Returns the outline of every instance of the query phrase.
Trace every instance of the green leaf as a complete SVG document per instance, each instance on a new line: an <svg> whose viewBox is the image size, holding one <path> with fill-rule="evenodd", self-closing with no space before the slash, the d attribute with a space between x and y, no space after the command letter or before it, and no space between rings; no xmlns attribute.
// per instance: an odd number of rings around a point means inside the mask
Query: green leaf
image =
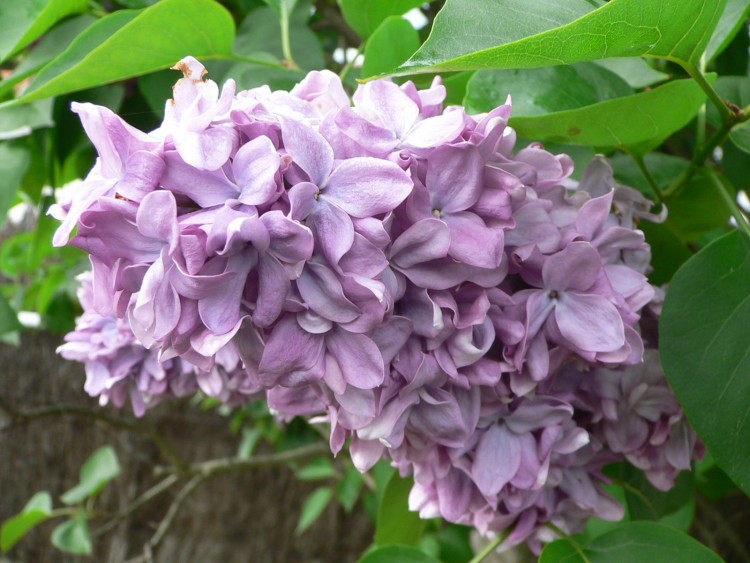
<svg viewBox="0 0 750 563"><path fill-rule="evenodd" d="M203 59L230 55L234 36L234 24L230 13L214 0L163 0L153 6L139 11L121 10L109 15L87 29L58 57L45 66L20 100L26 102L92 87L156 71L173 65L187 54ZM170 30L165 34L165 25Z"/></svg>
<svg viewBox="0 0 750 563"><path fill-rule="evenodd" d="M419 47L420 43L419 35L410 22L399 16L388 16L372 34L368 40L364 53L364 60L361 72L363 78L393 70L408 59Z"/></svg>
<svg viewBox="0 0 750 563"><path fill-rule="evenodd" d="M52 500L50 494L45 491L40 491L29 500L21 513L9 519L4 522L0 531L0 547L5 554L32 529L40 523L48 519L52 511Z"/></svg>
<svg viewBox="0 0 750 563"><path fill-rule="evenodd" d="M90 555L92 552L92 543L88 528L87 520L83 515L66 521L57 526L53 531L51 537L52 544L62 551L74 554L85 555Z"/></svg>
<svg viewBox="0 0 750 563"><path fill-rule="evenodd" d="M295 474L298 479L308 481L332 478L336 476L336 472L330 459L321 457L322 458L315 459L302 468L296 471Z"/></svg>
<svg viewBox="0 0 750 563"><path fill-rule="evenodd" d="M750 348L747 341L750 315L750 239L743 232L733 231L708 245L681 267L672 280L667 293L660 325L660 347L662 363L668 380L692 424L720 466L746 493L750 493L750 442L747 438L750 427L750 409L747 398L750 394Z"/></svg>
<svg viewBox="0 0 750 563"><path fill-rule="evenodd" d="M85 11L88 4L87 0L25 0L21 1L5 1L0 4L0 63L39 37L61 19L69 15Z"/></svg>
<svg viewBox="0 0 750 563"><path fill-rule="evenodd" d="M252 11L245 19L238 30L234 48L235 55L268 61L266 65L238 62L227 69L226 77L234 78L240 89L248 89L267 84L273 89L290 89L306 75L302 71L281 67L278 61L284 57L281 40L278 30L277 17L270 8L261 8ZM318 38L307 25L309 17L309 2L301 2L290 16L290 44L293 57L300 68L308 70L325 68L326 64L322 47Z"/></svg>
<svg viewBox="0 0 750 563"><path fill-rule="evenodd" d="M32 130L39 128L50 127L54 125L51 114L52 110L52 100L42 100L33 104L0 108L0 140L12 139L26 136L31 134Z"/></svg>
<svg viewBox="0 0 750 563"><path fill-rule="evenodd" d="M568 64L605 58L646 56L664 58L678 62L695 64L700 57L723 11L726 0L613 0L590 12L593 3L582 0L567 0L551 3L546 0L510 0L503 2L492 0L448 0L434 22L431 34L417 53L399 69L399 73L427 72L489 68L527 68Z"/></svg>
<svg viewBox="0 0 750 563"><path fill-rule="evenodd" d="M705 51L706 58L707 62L714 60L728 45L739 30L745 26L745 22L747 17L750 12L750 0L727 0L727 3Z"/></svg>
<svg viewBox="0 0 750 563"><path fill-rule="evenodd" d="M556 112L541 116L511 117L510 124L521 137L539 140L547 140L564 143L588 145L603 148L623 147L635 153L644 153L660 144L666 138L686 125L704 103L706 96L693 80L681 80L670 82L652 90L620 98L604 101L581 108Z"/></svg>
<svg viewBox="0 0 750 563"><path fill-rule="evenodd" d="M630 86L635 89L640 89L667 80L669 75L655 69L645 60L641 58L613 58L594 61L594 63L618 75Z"/></svg>
<svg viewBox="0 0 750 563"><path fill-rule="evenodd" d="M639 561L648 562L713 563L721 563L721 558L705 546L689 536L668 526L652 522L631 522L619 526L613 530L596 538L588 546L579 546L566 539L555 541L546 546L539 559L539 563L631 563Z"/></svg>
<svg viewBox="0 0 750 563"><path fill-rule="evenodd" d="M414 481L410 478L403 478L394 472L385 489L379 508L375 536L375 544L380 545L395 544L408 545L412 546L417 545L424 529L424 521L420 518L418 513L410 511L408 505L408 497Z"/></svg>
<svg viewBox="0 0 750 563"><path fill-rule="evenodd" d="M50 32L43 36L30 52L23 57L18 65L13 70L13 74L0 83L0 95L4 95L12 90L14 86L34 73L66 49L73 40L88 27L98 20L89 14L84 14L69 19L54 27Z"/></svg>
<svg viewBox="0 0 750 563"><path fill-rule="evenodd" d="M115 451L111 446L104 446L96 451L84 464L81 469L80 476L80 483L76 486L63 494L60 498L65 504L73 504L78 503L91 496L95 495L110 481L119 475L121 470Z"/></svg>
<svg viewBox="0 0 750 563"><path fill-rule="evenodd" d="M359 563L440 563L438 560L417 549L411 547L396 545L389 545L378 547L366 553L359 561Z"/></svg>
<svg viewBox="0 0 750 563"><path fill-rule="evenodd" d="M338 0L344 18L350 27L356 31L362 39L367 39L381 24L388 16L399 16L426 3L425 0Z"/></svg>
<svg viewBox="0 0 750 563"><path fill-rule="evenodd" d="M355 468L350 466L346 470L343 479L337 484L337 494L339 502L348 514L352 511L359 497L363 483L362 475Z"/></svg>
<svg viewBox="0 0 750 563"><path fill-rule="evenodd" d="M536 69L498 69L477 71L468 82L466 96L464 103L468 112L473 113L487 112L505 103L507 96L512 96L513 117L543 115L556 112L584 107L606 100L631 95L633 91L624 80L615 74L593 63L582 63L572 66L561 66Z"/></svg>
<svg viewBox="0 0 750 563"><path fill-rule="evenodd" d="M311 493L304 502L298 523L295 531L295 535L300 535L306 531L320 516L328 505L333 496L333 490L329 487L320 487Z"/></svg>
<svg viewBox="0 0 750 563"><path fill-rule="evenodd" d="M679 474L672 489L666 492L656 489L648 480L642 470L638 469L627 463L623 463L618 476L622 482L628 507L628 511L631 520L648 520L657 521L680 510L694 498L695 482L692 473L686 471Z"/></svg>
<svg viewBox="0 0 750 563"><path fill-rule="evenodd" d="M694 176L677 196L668 203L669 215L669 224L680 239L686 242L695 241L707 233L727 226L730 218L730 209L721 197L712 175L720 181L726 181L719 173L711 170L703 170Z"/></svg>
<svg viewBox="0 0 750 563"><path fill-rule="evenodd" d="M29 167L31 160L31 154L28 147L21 144L18 142L0 142L0 178L2 178L2 184L0 184L0 225L3 224L8 210L13 204L16 194L21 187L25 175Z"/></svg>
<svg viewBox="0 0 750 563"><path fill-rule="evenodd" d="M274 12L279 18L283 17L282 14L284 14L287 16L293 11L297 3L297 0L263 0Z"/></svg>
<svg viewBox="0 0 750 563"><path fill-rule="evenodd" d="M717 80L715 88L721 97L741 107L744 107L750 104L750 78L738 76L722 76ZM730 132L730 140L741 150L750 154L750 123L746 122L736 125ZM710 123L716 127L720 126L722 120L715 109L711 107L708 112L707 116Z"/></svg>

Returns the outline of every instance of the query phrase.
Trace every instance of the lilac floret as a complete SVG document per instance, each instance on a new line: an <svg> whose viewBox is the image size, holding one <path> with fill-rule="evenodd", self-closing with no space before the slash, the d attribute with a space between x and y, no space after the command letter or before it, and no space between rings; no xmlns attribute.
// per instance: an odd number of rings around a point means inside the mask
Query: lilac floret
<svg viewBox="0 0 750 563"><path fill-rule="evenodd" d="M504 547L526 542L535 550L554 538L546 522L570 533L580 531L590 516L618 520L624 509L605 492L604 466L621 461L638 467L656 487L666 490L703 450L661 373L649 322L658 316L661 291L648 283L650 249L636 222L664 219L640 193L616 183L606 159L595 157L578 183L570 179L574 162L535 143L514 153L515 133L508 125L511 103L474 117L458 107L442 107L446 91L438 78L428 90L381 80L359 86L351 103L336 74L314 71L290 92L272 92L267 86L237 93L231 80L219 91L198 61L188 56L175 66L185 74L176 84L161 127L148 134L135 130L105 108L75 104L100 158L73 198L50 210L62 222L54 242L63 245L77 226L72 244L90 253L94 273L81 279L84 314L59 353L86 364L86 392L121 407L129 398L137 415L163 398L200 391L233 406L262 394L281 421L298 416L329 423L331 451L338 453L348 439L353 464L364 472L384 457L415 482L408 503L425 518L442 517L492 535L509 531Z"/></svg>

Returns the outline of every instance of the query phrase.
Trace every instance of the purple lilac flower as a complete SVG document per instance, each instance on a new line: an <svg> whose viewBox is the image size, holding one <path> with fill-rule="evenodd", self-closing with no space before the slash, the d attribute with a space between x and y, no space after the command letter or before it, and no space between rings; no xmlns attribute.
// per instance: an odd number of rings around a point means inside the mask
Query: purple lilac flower
<svg viewBox="0 0 750 563"><path fill-rule="evenodd" d="M597 156L578 183L571 180L573 161L534 143L514 154L515 133L508 125L510 102L484 115L470 116L460 107L443 108L446 91L438 78L427 91L381 79L358 87L351 104L336 74L314 71L290 92L272 92L267 86L237 93L231 80L220 91L199 62L189 56L175 66L185 74L176 84L161 127L151 133L138 132L106 109L84 104L74 106L99 154L96 165L73 197L50 211L63 221L54 244L70 243L89 252L94 273L83 280L84 315L59 352L87 364L87 392L121 406L129 395L138 415L161 398L199 390L233 405L265 392L267 403L281 420L299 416L330 424L330 449L336 454L349 439L353 463L363 472L384 457L415 482L408 503L425 518L439 516L493 535L510 529L505 546L527 541L535 550L551 538L547 521L570 533L580 530L589 516L619 519L623 508L604 491L606 464L629 461L662 490L703 451L662 375L648 325L658 313L661 292L647 282L651 252L636 221L663 219L640 194L615 182L606 160Z"/></svg>

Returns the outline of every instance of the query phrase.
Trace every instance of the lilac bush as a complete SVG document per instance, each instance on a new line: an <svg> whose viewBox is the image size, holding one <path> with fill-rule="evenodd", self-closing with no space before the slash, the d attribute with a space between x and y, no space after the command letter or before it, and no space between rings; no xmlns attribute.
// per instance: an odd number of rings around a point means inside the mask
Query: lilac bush
<svg viewBox="0 0 750 563"><path fill-rule="evenodd" d="M323 417L330 425L330 447L335 455L349 439L353 463L364 472L385 456L404 475L414 475L409 507L425 518L440 516L492 536L510 530L506 546L527 541L534 548L555 537L547 522L567 532L579 531L591 515L618 520L623 508L604 491L606 464L626 460L642 470L655 487L666 490L703 450L663 377L650 325L658 314L662 293L647 282L651 252L636 222L657 219L640 192L616 184L606 160L595 158L578 182L572 180L573 162L534 143L514 153L515 133L508 126L510 102L484 115L468 115L462 107L443 107L445 89L438 78L426 91L382 79L359 86L351 101L335 73L313 71L289 93L263 87L238 93L231 79L220 90L197 60L187 56L175 67L183 72L159 129L143 134L105 108L83 103L73 105L100 156L80 189L51 211L61 222L54 244L69 243L90 253L93 272L82 280L83 316L59 353L87 364L87 392L120 407L129 397L137 416L164 397L198 391L234 405L263 393L278 418Z"/></svg>

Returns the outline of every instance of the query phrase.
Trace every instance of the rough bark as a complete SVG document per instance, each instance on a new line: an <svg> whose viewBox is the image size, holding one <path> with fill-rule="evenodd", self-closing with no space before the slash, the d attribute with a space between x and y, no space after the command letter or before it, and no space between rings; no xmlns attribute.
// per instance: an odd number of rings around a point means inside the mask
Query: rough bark
<svg viewBox="0 0 750 563"><path fill-rule="evenodd" d="M308 532L298 538L293 533L303 500L319 483L300 483L287 467L269 467L219 475L205 483L188 498L155 556L156 562L220 562L355 561L372 539L372 526L359 505L352 514L345 514L341 508L332 504ZM0 501L0 522L19 511L30 497L39 490L49 490L59 507L58 496L77 483L81 464L97 448L108 443L116 448L124 473L105 490L96 508L119 513L130 501L159 480L153 473L154 465L166 463L159 450L145 437L91 418L67 414L58 414L44 418L25 421L0 420ZM128 412L100 407L82 391L84 377L81 365L64 361L53 353L60 339L48 334L24 334L21 349L0 344L0 397L19 410L54 404L78 405L126 420L135 420ZM50 545L49 535L55 524L45 524L24 539L8 556L15 562L103 561L118 562L141 554L141 546L151 537L179 488L172 489L135 512L114 530L95 541L96 554L90 558L64 557ZM227 420L180 403L158 405L145 419L170 440L181 455L192 462L235 454L238 440L230 434Z"/></svg>

